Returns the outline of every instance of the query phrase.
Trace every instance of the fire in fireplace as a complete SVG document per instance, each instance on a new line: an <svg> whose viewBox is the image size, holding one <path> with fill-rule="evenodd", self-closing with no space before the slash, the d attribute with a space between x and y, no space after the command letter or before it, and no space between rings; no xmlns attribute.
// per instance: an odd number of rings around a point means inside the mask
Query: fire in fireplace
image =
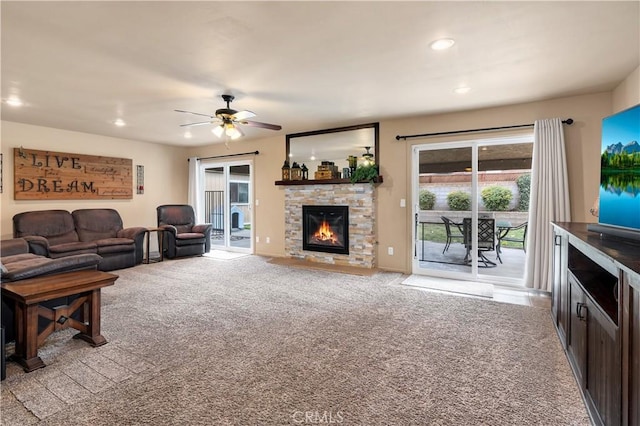
<svg viewBox="0 0 640 426"><path fill-rule="evenodd" d="M349 211L348 206L303 206L303 250L342 254L349 254L348 228L349 226L348 219L348 215Z"/></svg>

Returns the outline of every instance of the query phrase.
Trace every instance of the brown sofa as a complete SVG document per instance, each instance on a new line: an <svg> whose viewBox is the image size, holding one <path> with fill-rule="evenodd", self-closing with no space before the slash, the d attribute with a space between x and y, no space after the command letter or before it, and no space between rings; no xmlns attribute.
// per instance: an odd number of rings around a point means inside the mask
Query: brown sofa
<svg viewBox="0 0 640 426"><path fill-rule="evenodd" d="M123 228L123 222L118 212L113 209L79 209L71 213L64 210L54 210L32 211L20 213L13 217L13 238L24 238L29 244L31 252L54 259L81 254L98 254L103 258L98 266L98 270L107 271L134 266L142 262L143 256L143 242L146 228L142 227Z"/></svg>

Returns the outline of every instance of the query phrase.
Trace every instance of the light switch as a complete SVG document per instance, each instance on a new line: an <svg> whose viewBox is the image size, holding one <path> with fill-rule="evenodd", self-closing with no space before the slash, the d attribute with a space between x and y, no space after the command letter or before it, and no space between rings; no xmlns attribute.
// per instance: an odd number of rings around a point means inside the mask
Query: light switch
<svg viewBox="0 0 640 426"><path fill-rule="evenodd" d="M404 198L400 200L400 207L404 207L402 208L406 207L406 201Z"/></svg>

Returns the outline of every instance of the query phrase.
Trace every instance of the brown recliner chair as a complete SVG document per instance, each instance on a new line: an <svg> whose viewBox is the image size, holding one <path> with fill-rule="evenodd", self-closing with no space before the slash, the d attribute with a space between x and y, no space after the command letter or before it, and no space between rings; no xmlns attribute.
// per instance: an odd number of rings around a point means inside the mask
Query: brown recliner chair
<svg viewBox="0 0 640 426"><path fill-rule="evenodd" d="M193 208L189 205L162 205L157 207L157 221L158 227L163 229L163 253L167 258L171 258L197 255L201 255L210 251L211 241L211 231L212 225L208 223L204 224L195 224L195 214Z"/></svg>

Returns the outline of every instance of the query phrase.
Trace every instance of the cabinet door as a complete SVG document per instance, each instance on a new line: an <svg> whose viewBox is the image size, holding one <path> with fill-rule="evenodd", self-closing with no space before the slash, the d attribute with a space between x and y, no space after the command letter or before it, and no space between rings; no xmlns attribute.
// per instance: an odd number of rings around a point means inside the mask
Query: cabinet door
<svg viewBox="0 0 640 426"><path fill-rule="evenodd" d="M567 341L568 309L568 290L567 277L568 255L568 240L567 236L554 230L553 263L552 300L552 315L556 324L562 345L566 348Z"/></svg>
<svg viewBox="0 0 640 426"><path fill-rule="evenodd" d="M627 307L624 314L625 320L623 329L626 329L626 338L620 339L625 343L623 347L624 352L623 363L623 381L626 377L626 406L622 407L626 411L623 416L623 424L634 425L640 425L640 275L627 272L625 275L624 282L625 295L623 299L627 301Z"/></svg>
<svg viewBox="0 0 640 426"><path fill-rule="evenodd" d="M619 344L619 329L598 306L588 298L587 303L588 312L587 319L587 362L586 395L594 405L604 425L621 425L621 360Z"/></svg>
<svg viewBox="0 0 640 426"><path fill-rule="evenodd" d="M584 292L573 275L569 272L568 277L569 288L568 290L570 303L569 322L569 333L567 339L567 349L572 366L578 382L583 389L585 387L586 375L587 371L586 367L587 359L587 315L586 296Z"/></svg>

